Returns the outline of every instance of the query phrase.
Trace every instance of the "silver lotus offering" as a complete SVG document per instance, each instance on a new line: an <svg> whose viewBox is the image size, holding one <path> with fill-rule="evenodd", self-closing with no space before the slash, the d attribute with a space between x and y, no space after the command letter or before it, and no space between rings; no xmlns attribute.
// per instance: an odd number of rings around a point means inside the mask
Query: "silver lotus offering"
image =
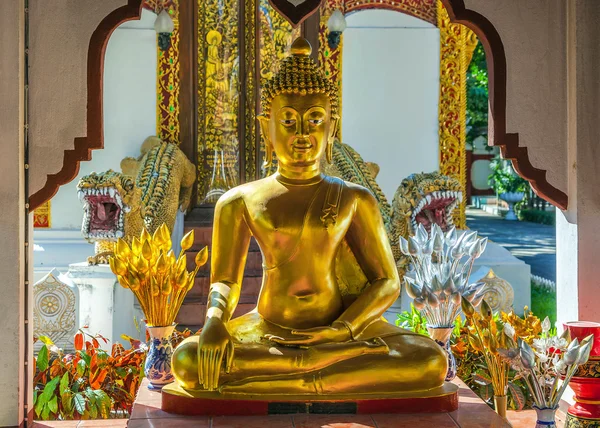
<svg viewBox="0 0 600 428"><path fill-rule="evenodd" d="M453 226L445 234L438 225L434 224L429 234L421 223L417 228L415 235L407 239L400 237L400 246L402 253L409 257L412 262L411 267L404 277L407 293L414 301L415 308L421 311L425 317L430 328L451 328L461 308L461 296L463 296L476 307L480 304L483 298L483 288L486 283L480 282L469 285L469 280L475 259L481 256L487 246L488 238L479 238L476 231L466 231L459 234Z"/></svg>

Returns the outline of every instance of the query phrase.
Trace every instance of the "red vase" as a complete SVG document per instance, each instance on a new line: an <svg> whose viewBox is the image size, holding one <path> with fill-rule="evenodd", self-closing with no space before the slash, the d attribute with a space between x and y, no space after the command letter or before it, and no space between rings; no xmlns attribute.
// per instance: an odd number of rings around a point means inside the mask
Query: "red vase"
<svg viewBox="0 0 600 428"><path fill-rule="evenodd" d="M576 338L580 341L591 334L595 335L592 348L588 362L584 365L580 366L570 382L569 385L575 394L575 404L569 407L567 421L565 428L575 428L588 427L600 428L600 323L581 321L564 323L564 327L569 330L572 339Z"/></svg>

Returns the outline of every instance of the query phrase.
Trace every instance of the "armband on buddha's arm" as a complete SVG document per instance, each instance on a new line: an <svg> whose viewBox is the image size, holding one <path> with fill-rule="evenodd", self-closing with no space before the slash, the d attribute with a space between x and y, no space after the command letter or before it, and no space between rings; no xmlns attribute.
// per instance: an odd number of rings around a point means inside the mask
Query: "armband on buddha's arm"
<svg viewBox="0 0 600 428"><path fill-rule="evenodd" d="M223 283L219 282L211 285L208 300L206 317L207 319L215 317L227 322L231 316L228 312L228 298L231 291L231 287Z"/></svg>

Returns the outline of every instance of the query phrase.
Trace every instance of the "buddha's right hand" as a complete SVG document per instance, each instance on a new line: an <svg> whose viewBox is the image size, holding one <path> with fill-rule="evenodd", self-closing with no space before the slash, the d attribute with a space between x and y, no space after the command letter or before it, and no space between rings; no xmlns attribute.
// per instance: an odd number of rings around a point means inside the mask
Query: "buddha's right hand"
<svg viewBox="0 0 600 428"><path fill-rule="evenodd" d="M225 359L225 370L227 374L231 367L233 361L234 347L229 333L223 321L217 317L213 317L207 319L199 338L198 355L198 368L199 380L205 390L216 390L218 386L219 375L223 364L223 359Z"/></svg>

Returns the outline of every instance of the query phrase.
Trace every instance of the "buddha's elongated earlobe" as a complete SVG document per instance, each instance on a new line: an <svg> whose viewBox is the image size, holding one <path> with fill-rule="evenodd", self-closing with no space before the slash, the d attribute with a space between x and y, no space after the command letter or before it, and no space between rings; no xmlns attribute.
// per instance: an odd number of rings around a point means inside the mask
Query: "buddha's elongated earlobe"
<svg viewBox="0 0 600 428"><path fill-rule="evenodd" d="M339 116L333 114L332 118L329 138L328 139L326 150L326 159L329 164L333 164L333 147L339 131L338 127L340 122Z"/></svg>
<svg viewBox="0 0 600 428"><path fill-rule="evenodd" d="M272 157L273 159L272 152L272 147L269 141L265 141L265 157L264 161L262 165L264 169L269 169L272 165Z"/></svg>
<svg viewBox="0 0 600 428"><path fill-rule="evenodd" d="M272 166L273 152L272 144L271 144L268 133L268 125L269 119L266 115L262 114L257 116L259 123L261 134L263 138L265 146L265 159L262 165L264 169L268 169Z"/></svg>

